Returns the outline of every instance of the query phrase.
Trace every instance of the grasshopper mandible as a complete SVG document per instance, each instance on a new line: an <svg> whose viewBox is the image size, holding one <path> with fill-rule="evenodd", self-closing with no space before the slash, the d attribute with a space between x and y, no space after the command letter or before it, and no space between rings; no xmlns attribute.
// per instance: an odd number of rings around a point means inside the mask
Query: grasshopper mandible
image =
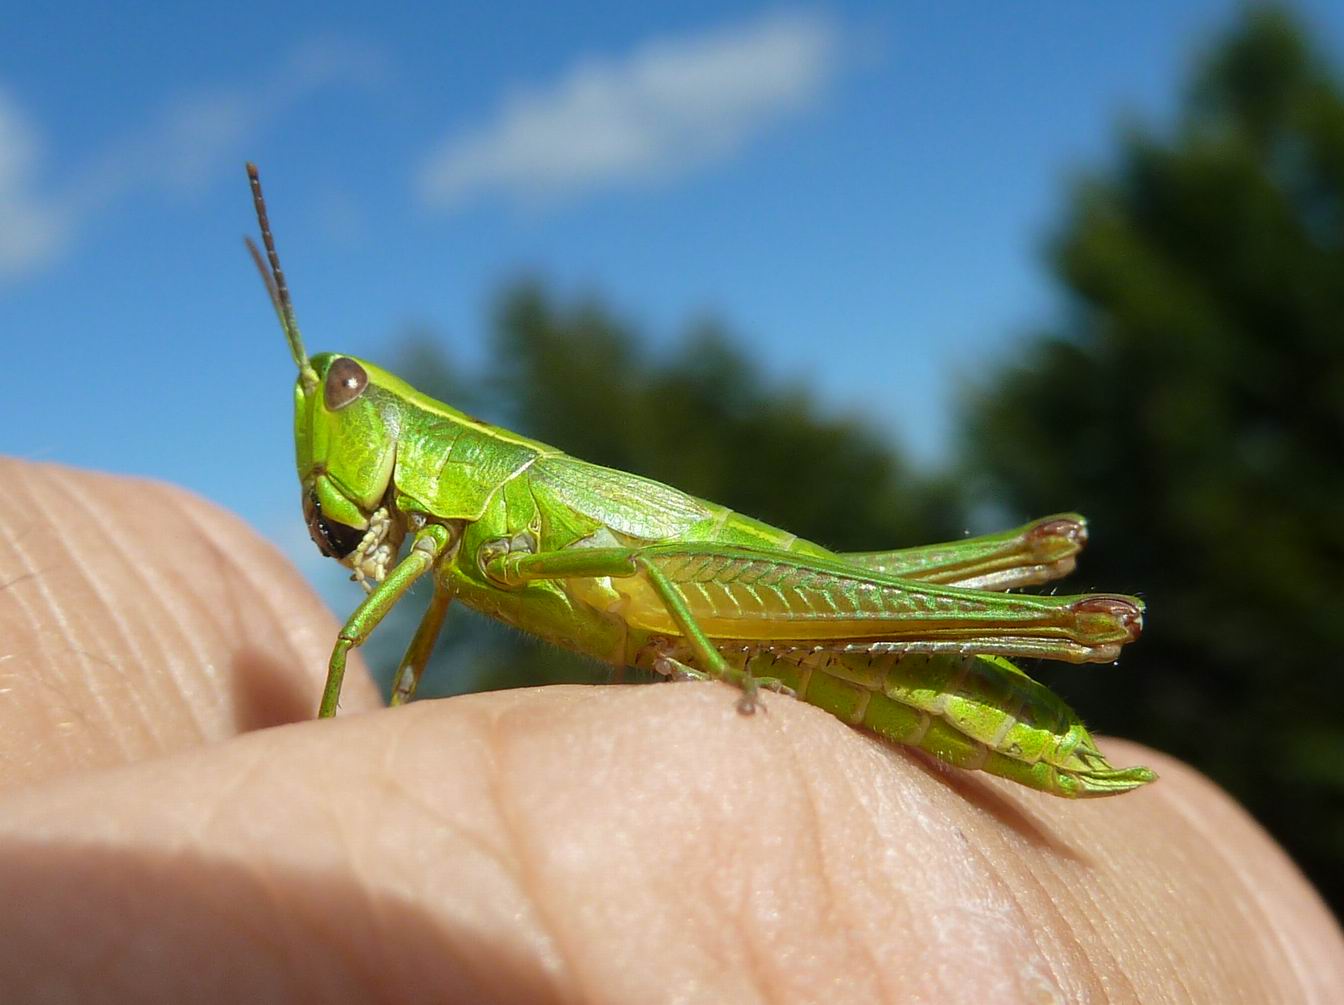
<svg viewBox="0 0 1344 1005"><path fill-rule="evenodd" d="M1074 513L1048 517L1007 533L889 552L837 553L757 520L645 478L577 460L552 447L485 423L420 393L389 372L347 355L306 355L273 239L256 167L247 165L265 256L248 240L299 372L295 392L296 455L306 521L317 548L349 568L369 593L339 631L318 714L335 715L347 658L422 575L433 578L433 596L394 678L391 705L411 700L452 599L549 641L613 665L642 667L673 678L726 681L740 689L738 709L751 714L763 688L802 699L893 742L921 748L948 764L992 773L1056 795L1082 798L1128 791L1156 778L1147 768L1112 769L1079 719L1057 696L1016 667L1008 657L1038 657L1074 662L1109 662L1142 631L1143 603L1132 596L1046 596L1004 593L1067 574L1086 539L1086 524Z"/></svg>

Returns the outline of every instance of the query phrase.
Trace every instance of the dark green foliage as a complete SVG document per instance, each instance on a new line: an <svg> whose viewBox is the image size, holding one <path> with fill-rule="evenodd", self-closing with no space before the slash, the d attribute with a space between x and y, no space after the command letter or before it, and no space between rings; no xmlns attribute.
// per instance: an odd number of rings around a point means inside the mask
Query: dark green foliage
<svg viewBox="0 0 1344 1005"><path fill-rule="evenodd" d="M1144 592L1151 609L1144 640L1124 655L1120 668L1049 673L1049 680L1104 730L1140 739L1189 760L1229 788L1268 824L1338 904L1344 892L1344 706L1339 697L1344 625L1344 92L1284 14L1254 12L1206 62L1171 135L1132 134L1123 141L1115 167L1080 184L1054 248L1053 263L1073 302L1064 322L1033 340L970 401L967 450L985 496L1021 515L1076 508L1091 518L1096 536L1082 563L1082 586Z"/></svg>

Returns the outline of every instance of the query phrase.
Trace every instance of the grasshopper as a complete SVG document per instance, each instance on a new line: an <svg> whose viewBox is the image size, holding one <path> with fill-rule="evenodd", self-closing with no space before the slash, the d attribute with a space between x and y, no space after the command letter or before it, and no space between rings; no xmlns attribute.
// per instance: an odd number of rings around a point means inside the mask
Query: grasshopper
<svg viewBox="0 0 1344 1005"><path fill-rule="evenodd" d="M1028 656L1074 662L1109 662L1142 631L1143 602L1121 595L1045 596L1004 592L1067 574L1086 539L1086 523L1076 514L1055 515L997 535L887 552L838 553L747 516L649 479L581 461L547 445L481 421L425 395L372 363L341 354L306 354L273 239L257 170L246 166L266 257L248 240L299 372L294 391L296 456L305 518L316 547L350 569L368 595L343 625L333 649L318 716L335 715L347 657L423 575L433 579L433 596L394 677L391 705L411 700L452 599L542 638L617 667L636 666L673 678L724 681L739 688L738 710L751 714L764 688L806 701L890 741L918 748L953 766L989 772L1052 794L1080 798L1128 791L1156 778L1147 768L1112 769L1073 710L1009 660Z"/></svg>

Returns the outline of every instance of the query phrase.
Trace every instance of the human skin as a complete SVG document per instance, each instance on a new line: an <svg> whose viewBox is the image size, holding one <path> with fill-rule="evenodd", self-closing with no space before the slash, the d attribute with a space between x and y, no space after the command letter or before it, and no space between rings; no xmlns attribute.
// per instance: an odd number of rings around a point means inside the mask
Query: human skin
<svg viewBox="0 0 1344 1005"><path fill-rule="evenodd" d="M875 740L804 704L769 694L762 714L741 717L726 686L700 683L526 689L385 708L356 661L336 721L311 721L337 626L294 568L238 520L176 488L45 465L0 460L0 1001L152 1001L1043 1002L1331 1002L1344 1000L1344 940L1335 921L1287 857L1230 798L1186 766L1128 743L1101 741L1114 763L1147 763L1162 775L1158 783L1117 798L1072 802L951 768Z"/></svg>

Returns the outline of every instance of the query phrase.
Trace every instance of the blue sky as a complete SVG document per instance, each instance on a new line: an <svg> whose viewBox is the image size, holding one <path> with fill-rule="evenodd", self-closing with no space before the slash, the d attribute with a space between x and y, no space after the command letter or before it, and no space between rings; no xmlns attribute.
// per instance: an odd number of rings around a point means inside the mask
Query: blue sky
<svg viewBox="0 0 1344 1005"><path fill-rule="evenodd" d="M381 359L410 325L432 325L456 357L479 360L490 298L508 277L536 272L566 291L598 291L661 343L707 312L723 318L773 373L807 378L836 409L863 413L922 460L946 449L955 388L1057 306L1039 255L1071 173L1107 157L1118 123L1168 118L1193 51L1235 16L1235 2L843 4L590 4L280 5L241 2L203 5L15 4L0 38L0 324L9 379L0 402L0 449L8 453L172 480L237 511L297 556L311 553L301 522L290 444L291 361L239 238L255 229L241 163L261 164L280 247L309 346ZM1299 4L1329 54L1344 52L1344 9L1324 1Z"/></svg>

